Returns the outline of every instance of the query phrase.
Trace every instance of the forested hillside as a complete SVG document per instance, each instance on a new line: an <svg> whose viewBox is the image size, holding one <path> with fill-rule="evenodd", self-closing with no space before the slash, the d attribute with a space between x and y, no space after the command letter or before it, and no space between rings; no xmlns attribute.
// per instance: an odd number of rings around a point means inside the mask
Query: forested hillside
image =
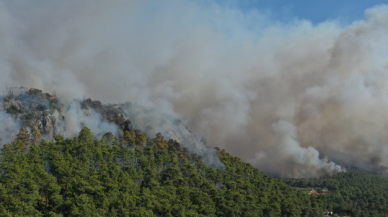
<svg viewBox="0 0 388 217"><path fill-rule="evenodd" d="M17 124L1 133L3 147L0 160L0 202L1 216L198 216L321 216L327 210L343 216L387 216L388 178L357 171L353 171L325 178L307 179L274 179L223 150L207 147L206 143L187 129L180 120L154 110L130 103L105 105L89 99L82 101L75 101L69 106L64 106L54 94L48 94L33 88L11 88L9 93L3 97L1 107L9 116L23 127L16 129ZM81 132L75 131L75 138L66 138L56 135L64 135L74 129L67 126L72 120L76 124L68 126L91 125L96 135L88 128L83 128ZM310 195L293 187L304 188L328 188L330 192L326 195ZM114 129L115 133L105 133L109 129ZM8 139L17 136L15 141ZM43 136L50 141L42 140Z"/></svg>
<svg viewBox="0 0 388 217"><path fill-rule="evenodd" d="M322 216L322 210L317 196L310 196L260 172L249 164L231 156L223 150L217 153L227 169L222 170L209 168L195 155L190 154L174 140L166 140L158 133L154 139L149 139L138 131L127 131L121 140L111 133L106 133L101 140L95 139L89 128L83 128L78 137L70 138L57 137L51 142L41 140L39 131L33 128L31 133L22 128L14 143L4 145L1 153L0 202L1 216L237 216Z"/></svg>
<svg viewBox="0 0 388 217"><path fill-rule="evenodd" d="M322 188L327 187L333 194L318 197L319 203L328 210L332 210L336 213L343 215L350 215L355 217L362 216L367 217L388 216L388 208L387 204L388 198L388 178L375 175L360 171L351 171L346 173L335 175L331 177L308 179L281 179L286 183L295 187L318 187Z"/></svg>

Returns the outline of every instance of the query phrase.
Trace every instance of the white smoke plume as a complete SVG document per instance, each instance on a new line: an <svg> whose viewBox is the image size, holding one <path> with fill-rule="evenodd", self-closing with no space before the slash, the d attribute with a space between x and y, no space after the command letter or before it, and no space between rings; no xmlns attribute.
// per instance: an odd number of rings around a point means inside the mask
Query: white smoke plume
<svg viewBox="0 0 388 217"><path fill-rule="evenodd" d="M10 115L3 111L0 111L0 133L1 131L0 138L0 144L3 144L8 143L14 141L14 140L19 132L19 130L21 126L19 122L15 122L11 115Z"/></svg>
<svg viewBox="0 0 388 217"><path fill-rule="evenodd" d="M85 115L85 111L80 107L80 103L76 101L72 101L69 106L64 113L65 119L64 121L59 121L60 127L62 130L62 135L66 138L70 138L78 135L83 127L88 127L93 133L97 138L101 139L101 137L104 133L109 132L116 134L119 132L118 128L116 124L107 122L105 121L101 121L101 115L93 110L87 110ZM61 118L58 116L58 121Z"/></svg>
<svg viewBox="0 0 388 217"><path fill-rule="evenodd" d="M331 174L343 169L331 162L336 155L335 162L349 166L350 162L357 159L371 165L375 164L386 173L388 164L388 116L386 111L388 107L387 93L388 87L388 5L380 5L366 10L364 19L345 25L334 20L312 25L308 20L294 19L287 23L282 23L272 19L270 14L256 11L244 12L231 6L221 5L211 1L154 1L86 0L50 1L46 0L26 1L17 0L13 1L0 0L0 86L27 86L42 89L46 92L56 91L58 96L69 99L87 97L107 103L130 101L155 108L178 117L196 133L204 133L210 145L224 148L232 154L250 162L260 169L279 177L313 177L325 174ZM346 153L351 161L340 157L338 153Z"/></svg>
<svg viewBox="0 0 388 217"><path fill-rule="evenodd" d="M248 162L254 165L263 165L262 168L263 172L275 176L282 173L282 177L292 178L295 177L299 177L312 178L324 175L328 175L330 176L336 173L347 171L333 162L328 162L327 158L319 159L319 152L314 148L310 146L306 148L302 147L297 139L296 127L285 121L281 120L271 126L276 139L275 143L267 147L267 150L255 154L255 158L251 159L248 159Z"/></svg>

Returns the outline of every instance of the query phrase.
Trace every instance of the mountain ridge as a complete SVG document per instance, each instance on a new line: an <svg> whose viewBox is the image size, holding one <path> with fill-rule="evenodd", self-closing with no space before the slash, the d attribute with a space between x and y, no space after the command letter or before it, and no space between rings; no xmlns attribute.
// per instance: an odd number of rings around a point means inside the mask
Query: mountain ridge
<svg viewBox="0 0 388 217"><path fill-rule="evenodd" d="M218 159L214 157L216 150L206 145L205 139L194 134L185 126L181 120L152 108L148 108L137 104L129 102L117 104L103 104L99 101L94 101L89 98L84 100L74 100L66 105L58 98L53 94L44 93L40 89L21 87L12 87L4 89L0 110L9 113L20 126L26 126L30 128L34 126L38 128L46 140L53 141L55 136L63 136L70 137L76 135L81 130L81 126L88 126L99 138L105 133L111 131L122 136L124 132L133 129L139 130L150 137L160 133L167 139L173 139L177 141L190 151L203 157L204 162L215 168L223 168L223 164ZM11 141L11 137L15 138L18 128L14 128L12 133L8 136L7 141Z"/></svg>

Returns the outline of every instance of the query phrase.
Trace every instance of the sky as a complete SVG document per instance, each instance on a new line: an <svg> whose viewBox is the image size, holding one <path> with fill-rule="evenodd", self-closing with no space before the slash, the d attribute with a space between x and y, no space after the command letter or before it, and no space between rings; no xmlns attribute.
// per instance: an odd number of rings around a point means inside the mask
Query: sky
<svg viewBox="0 0 388 217"><path fill-rule="evenodd" d="M374 0L242 0L235 3L242 11L258 10L259 12L270 11L275 18L284 21L291 18L307 19L314 24L329 20L338 20L345 24L349 24L355 20L359 20L363 18L365 9L369 8L376 5L388 3L388 1Z"/></svg>

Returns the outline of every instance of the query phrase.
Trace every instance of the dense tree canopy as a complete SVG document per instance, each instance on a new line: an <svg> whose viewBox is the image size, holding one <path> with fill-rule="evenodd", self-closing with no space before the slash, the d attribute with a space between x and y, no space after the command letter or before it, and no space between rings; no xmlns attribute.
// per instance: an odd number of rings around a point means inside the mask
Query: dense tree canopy
<svg viewBox="0 0 388 217"><path fill-rule="evenodd" d="M106 133L101 140L95 139L89 128L83 128L77 137L69 140L59 136L52 142L41 140L35 131L32 138L28 139L29 134L23 129L19 138L14 143L4 145L1 153L0 166L0 216L7 216L237 216L322 216L323 210L318 196L310 196L260 172L249 164L223 151L218 151L217 155L225 165L225 169L215 169L207 167L197 155L190 153L174 140L165 140L161 134L156 135L155 139L150 140L138 131L125 132L122 140L111 133Z"/></svg>
<svg viewBox="0 0 388 217"><path fill-rule="evenodd" d="M387 204L388 196L388 178L359 171L352 171L349 172L324 178L304 179L283 179L284 182L292 186L304 188L305 187L318 187L322 188L326 187L333 193L326 196L318 196L319 203L326 209L342 215L349 215L355 217L361 216L368 217L388 216L388 208Z"/></svg>

